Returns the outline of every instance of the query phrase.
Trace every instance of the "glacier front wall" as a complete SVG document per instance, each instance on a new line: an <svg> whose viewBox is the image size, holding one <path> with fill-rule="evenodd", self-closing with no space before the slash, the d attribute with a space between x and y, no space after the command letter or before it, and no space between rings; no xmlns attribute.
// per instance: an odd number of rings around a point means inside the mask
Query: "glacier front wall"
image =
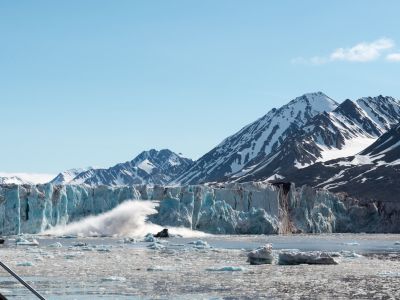
<svg viewBox="0 0 400 300"><path fill-rule="evenodd" d="M392 205L389 212L382 203L364 203L322 190L314 190L308 187L295 188L293 184L242 183L215 186L153 187L146 186L112 187L101 186L93 187L70 185L65 186L48 184L40 185L0 185L0 235L7 235L26 233L38 233L57 225L62 225L79 220L90 215L97 215L113 208L124 201L133 199L142 200L159 200L158 214L150 216L150 221L165 226L180 226L217 234L276 234L301 233L360 232L400 232L400 216L398 206Z"/></svg>

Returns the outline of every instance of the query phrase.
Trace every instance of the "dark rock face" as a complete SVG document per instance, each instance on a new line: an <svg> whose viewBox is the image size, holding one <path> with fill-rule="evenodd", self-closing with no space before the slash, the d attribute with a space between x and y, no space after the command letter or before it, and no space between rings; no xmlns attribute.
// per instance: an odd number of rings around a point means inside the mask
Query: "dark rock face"
<svg viewBox="0 0 400 300"><path fill-rule="evenodd" d="M169 235L168 229L163 229L163 230L159 232L155 235L154 236L154 237L159 238L167 238L171 237Z"/></svg>

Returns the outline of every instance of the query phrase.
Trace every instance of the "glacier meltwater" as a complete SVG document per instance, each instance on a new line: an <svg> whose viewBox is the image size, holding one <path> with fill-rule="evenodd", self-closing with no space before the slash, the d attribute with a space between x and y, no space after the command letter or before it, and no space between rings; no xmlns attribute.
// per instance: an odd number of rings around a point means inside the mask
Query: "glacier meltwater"
<svg viewBox="0 0 400 300"><path fill-rule="evenodd" d="M144 185L120 187L109 187L105 186L91 187L81 185L55 185L51 184L35 185L0 185L0 235L9 235L27 233L39 233L54 227L80 220L88 216L97 215L108 211L128 200L148 200L159 201L157 211L149 217L149 222L163 226L183 227L215 234L267 234L354 232L385 232L387 228L375 204L361 204L355 200L323 190L315 190L305 186L296 188L292 183L278 183L274 184L249 182L240 184L236 183L211 186L200 185L176 187L148 186Z"/></svg>

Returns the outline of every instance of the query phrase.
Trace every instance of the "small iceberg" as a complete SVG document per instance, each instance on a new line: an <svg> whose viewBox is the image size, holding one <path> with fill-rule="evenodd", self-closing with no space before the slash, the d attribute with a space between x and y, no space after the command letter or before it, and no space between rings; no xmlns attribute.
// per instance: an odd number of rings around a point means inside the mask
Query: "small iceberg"
<svg viewBox="0 0 400 300"><path fill-rule="evenodd" d="M145 242L154 243L158 241L158 239L153 236L154 235L150 233L145 236L143 241Z"/></svg>
<svg viewBox="0 0 400 300"><path fill-rule="evenodd" d="M357 242L346 242L348 243L343 243L344 245L349 246L357 246L361 245Z"/></svg>
<svg viewBox="0 0 400 300"><path fill-rule="evenodd" d="M354 251L346 251L344 250L340 252L341 256L345 258L362 258L363 256L359 254L358 254Z"/></svg>
<svg viewBox="0 0 400 300"><path fill-rule="evenodd" d="M157 242L155 242L151 244L146 247L153 250L162 250L166 248L165 246Z"/></svg>
<svg viewBox="0 0 400 300"><path fill-rule="evenodd" d="M20 262L16 264L17 266L30 267L35 265L31 262L28 261L24 262Z"/></svg>
<svg viewBox="0 0 400 300"><path fill-rule="evenodd" d="M77 243L73 243L72 246L77 247L82 247L87 246L87 243L83 242L75 242Z"/></svg>
<svg viewBox="0 0 400 300"><path fill-rule="evenodd" d="M400 277L400 272L394 272L389 271L385 272L381 272L377 274L378 276L383 277L388 277L395 278Z"/></svg>
<svg viewBox="0 0 400 300"><path fill-rule="evenodd" d="M166 271L170 271L171 269L159 266L155 266L147 268L147 271L151 272Z"/></svg>
<svg viewBox="0 0 400 300"><path fill-rule="evenodd" d="M132 244L137 243L137 240L134 238L124 238L122 241L122 243L127 244Z"/></svg>
<svg viewBox="0 0 400 300"><path fill-rule="evenodd" d="M206 241L198 240L197 241L189 242L188 244L194 245L193 246L194 248L201 249L211 248L211 247Z"/></svg>
<svg viewBox="0 0 400 300"><path fill-rule="evenodd" d="M31 238L25 239L21 237L18 237L16 240L16 245L23 246L39 246L39 242L35 239Z"/></svg>
<svg viewBox="0 0 400 300"><path fill-rule="evenodd" d="M304 252L295 250L291 251L283 251L279 253L279 265L297 265L301 264L320 265L335 265L339 263L327 252L316 251Z"/></svg>
<svg viewBox="0 0 400 300"><path fill-rule="evenodd" d="M62 248L62 244L59 242L54 243L47 246L50 248Z"/></svg>
<svg viewBox="0 0 400 300"><path fill-rule="evenodd" d="M126 280L126 278L124 277L115 276L111 276L109 277L103 278L102 281L105 282L125 282Z"/></svg>
<svg viewBox="0 0 400 300"><path fill-rule="evenodd" d="M267 244L254 250L248 253L247 258L248 256L248 262L252 265L271 264L273 261L272 248L272 244Z"/></svg>

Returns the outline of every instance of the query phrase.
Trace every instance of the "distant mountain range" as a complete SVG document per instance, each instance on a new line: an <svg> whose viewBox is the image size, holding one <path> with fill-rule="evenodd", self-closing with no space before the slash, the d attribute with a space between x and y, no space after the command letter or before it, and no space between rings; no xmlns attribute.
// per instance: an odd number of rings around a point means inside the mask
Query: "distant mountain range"
<svg viewBox="0 0 400 300"><path fill-rule="evenodd" d="M170 185L197 184L226 181L235 182L277 180L290 180L300 185L306 184L319 188L325 188L335 192L344 192L354 196L376 195L372 191L372 181L384 180L391 186L397 180L388 177L398 177L398 163L400 152L394 142L398 139L400 116L400 102L394 98L382 96L361 98L355 101L346 100L340 104L321 92L301 95L280 108L271 110L265 115L226 139L195 162L167 149L145 151L132 160L106 169L73 169L59 174L51 182L55 184L84 184L92 186L101 185L117 186L122 185L147 184ZM367 189L365 183L371 183Z"/></svg>
<svg viewBox="0 0 400 300"><path fill-rule="evenodd" d="M15 184L19 185L26 184L33 184L32 182L25 180L17 176L0 176L0 184Z"/></svg>
<svg viewBox="0 0 400 300"><path fill-rule="evenodd" d="M192 159L185 158L167 149L158 151L153 149L152 150L143 152L131 161L119 164L107 169L96 169L90 168L85 170L73 169L60 173L51 182L55 184L84 184L92 186L101 185L118 186L125 185L148 184L166 185L170 182L185 170L189 168L193 163Z"/></svg>

